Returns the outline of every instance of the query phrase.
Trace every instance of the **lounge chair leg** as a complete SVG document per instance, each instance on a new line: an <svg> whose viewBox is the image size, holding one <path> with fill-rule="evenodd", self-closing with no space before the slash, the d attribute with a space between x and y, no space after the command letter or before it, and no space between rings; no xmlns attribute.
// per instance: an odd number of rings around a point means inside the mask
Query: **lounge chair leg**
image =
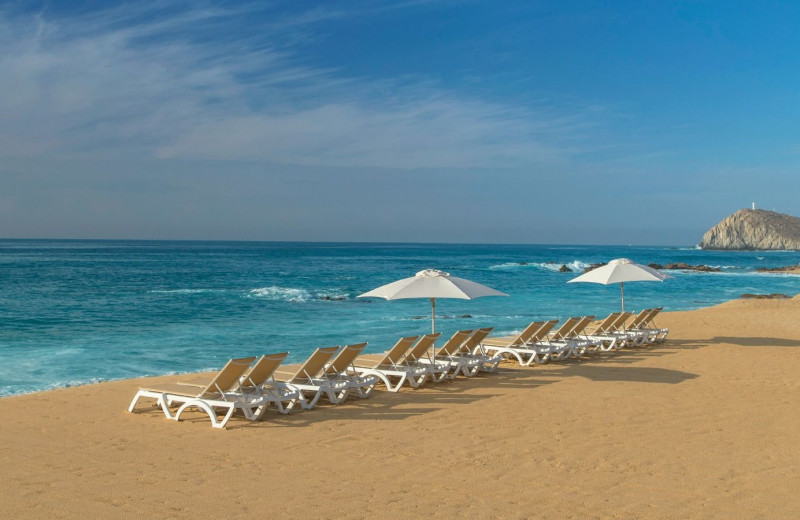
<svg viewBox="0 0 800 520"><path fill-rule="evenodd" d="M136 405L140 397L142 397L142 392L138 391L131 402L129 406L127 411L130 413L133 413Z"/></svg>
<svg viewBox="0 0 800 520"><path fill-rule="evenodd" d="M412 388L417 388L423 385L427 377L427 373L425 373L418 377L412 377L408 378L409 384Z"/></svg>
<svg viewBox="0 0 800 520"><path fill-rule="evenodd" d="M316 392L314 396L311 400L312 401L307 402L306 409L313 409L316 405L318 401L321 397L323 393L323 389L319 388Z"/></svg>
<svg viewBox="0 0 800 520"><path fill-rule="evenodd" d="M159 406L167 419L176 420L176 418L171 412L169 407L170 403L165 394L161 393L144 390L139 390L135 396L129 408L129 412L133 412L136 402L142 397L147 397L155 399L157 406Z"/></svg>
<svg viewBox="0 0 800 520"><path fill-rule="evenodd" d="M359 396L363 399L369 397L376 387L378 380L375 376L372 376L371 382L365 386L359 386L358 389Z"/></svg>
<svg viewBox="0 0 800 520"><path fill-rule="evenodd" d="M334 399L331 402L335 404L339 404L344 402L346 399L350 391L350 387L346 387L346 388L342 390L339 394L335 394L336 393L332 391L330 392L334 394ZM330 399L330 395L329 393L329 397Z"/></svg>
<svg viewBox="0 0 800 520"><path fill-rule="evenodd" d="M369 375L375 375L386 387L387 391L392 392L397 392L404 382L405 380L405 375L400 376L400 381L395 388L393 387L389 378L389 377L379 372Z"/></svg>
<svg viewBox="0 0 800 520"><path fill-rule="evenodd" d="M384 381L386 385L388 391L394 393L398 392L405 382L407 378L407 374L402 374L399 379L398 383L393 387L391 386L388 376Z"/></svg>
<svg viewBox="0 0 800 520"><path fill-rule="evenodd" d="M216 412L213 408L204 402L192 400L185 403L180 407L173 418L174 420L178 421L180 420L180 416L188 407L196 407L207 413L212 423L212 427L217 428L225 428L226 424L234 412L235 407L231 402L230 406L225 407L229 409L221 422L218 418Z"/></svg>

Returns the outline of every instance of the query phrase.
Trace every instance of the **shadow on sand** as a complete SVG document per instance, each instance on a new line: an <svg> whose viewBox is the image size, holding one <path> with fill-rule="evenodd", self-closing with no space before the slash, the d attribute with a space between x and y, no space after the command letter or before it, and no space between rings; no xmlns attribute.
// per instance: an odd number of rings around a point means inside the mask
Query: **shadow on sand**
<svg viewBox="0 0 800 520"><path fill-rule="evenodd" d="M800 341L781 338L759 337L749 337L745 338L735 337L715 337L712 341L714 342L725 343L743 346L764 347L800 347Z"/></svg>
<svg viewBox="0 0 800 520"><path fill-rule="evenodd" d="M628 365L650 358L673 354L678 350L703 346L701 342L687 341L671 341L662 345L595 354L579 359L572 359L549 363L543 367L523 367L507 362L502 363L495 373L481 374L468 380L462 377L455 380L433 384L429 382L423 387L415 390L405 386L398 395L377 389L367 400L352 396L342 405L332 405L323 400L314 410L296 410L285 416L271 408L260 422L253 422L235 419L228 423L228 429L249 428L298 427L331 421L373 420L393 421L438 411L448 407L464 405L504 395L490 390L508 388L534 388L561 381L574 375L595 381L610 382L617 381L668 384L676 384L696 378L697 374L663 368ZM207 416L198 413L184 416L186 421L208 421Z"/></svg>

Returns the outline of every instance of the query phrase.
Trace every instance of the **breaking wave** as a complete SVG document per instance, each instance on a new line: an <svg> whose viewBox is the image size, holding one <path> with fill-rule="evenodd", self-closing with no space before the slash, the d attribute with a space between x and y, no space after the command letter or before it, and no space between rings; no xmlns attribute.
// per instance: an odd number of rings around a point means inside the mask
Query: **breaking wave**
<svg viewBox="0 0 800 520"><path fill-rule="evenodd" d="M284 301L296 303L314 300L331 301L340 301L350 299L350 294L346 292L324 291L311 292L304 289L294 288L289 288L274 286L259 288L250 290L246 297L280 301Z"/></svg>
<svg viewBox="0 0 800 520"><path fill-rule="evenodd" d="M306 290L294 288L286 288L275 286L259 288L250 290L248 296L255 298L260 298L272 300L279 300L291 302L304 302L311 299L311 294Z"/></svg>
<svg viewBox="0 0 800 520"><path fill-rule="evenodd" d="M576 260L568 263L549 263L535 264L542 268L550 271L559 272L562 266L566 266L568 268L573 272L577 273L581 273L592 264Z"/></svg>
<svg viewBox="0 0 800 520"><path fill-rule="evenodd" d="M493 265L488 268L491 270L510 270L530 268L554 272L559 272L562 266L565 266L575 273L581 273L593 264L580 261L581 260L575 260L571 262L533 262L529 263L523 262L512 262Z"/></svg>
<svg viewBox="0 0 800 520"><path fill-rule="evenodd" d="M556 273L560 271L562 266L566 266L571 271L575 273L581 273L592 264L576 260L570 262L507 262L503 264L497 264L488 267L494 271L512 271L516 269L537 269Z"/></svg>

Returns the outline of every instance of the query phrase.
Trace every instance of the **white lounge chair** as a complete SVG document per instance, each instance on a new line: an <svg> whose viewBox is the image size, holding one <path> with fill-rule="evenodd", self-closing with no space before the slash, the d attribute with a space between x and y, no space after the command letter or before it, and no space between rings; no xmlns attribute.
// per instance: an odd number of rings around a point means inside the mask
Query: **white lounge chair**
<svg viewBox="0 0 800 520"><path fill-rule="evenodd" d="M622 317L623 313L616 312L610 314L591 330L582 333L582 337L592 341L598 342L597 346L592 350L605 352L613 350L617 350L624 345L625 339L617 335L612 334L612 328L617 321Z"/></svg>
<svg viewBox="0 0 800 520"><path fill-rule="evenodd" d="M360 356L353 362L353 370L363 376L376 376L386 387L389 392L397 392L406 382L413 388L421 386L428 376L428 371L422 366L409 366L404 360L404 355L412 346L419 336L410 336L399 339L390 350L383 354L368 354Z"/></svg>
<svg viewBox="0 0 800 520"><path fill-rule="evenodd" d="M255 357L230 359L217 375L204 387L195 387L173 383L167 383L139 389L128 408L128 412L134 412L136 405L141 398L154 398L168 419L179 421L184 411L190 408L196 408L206 413L209 417L214 428L224 428L236 409L252 409L252 400L236 393L241 379ZM217 414L218 409L226 412L220 421ZM176 403L181 404L173 414L171 407Z"/></svg>
<svg viewBox="0 0 800 520"><path fill-rule="evenodd" d="M521 366L529 366L534 363L540 364L545 362L551 351L550 347L541 343L559 320L531 322L517 337L495 338L488 337L482 341L481 346L486 352L507 357L514 357Z"/></svg>
<svg viewBox="0 0 800 520"><path fill-rule="evenodd" d="M325 377L323 373L324 367L337 351L339 347L328 347L326 348L317 348L301 366L295 371L284 370L275 372L275 378L278 383L282 383L290 388L298 390L303 398L302 404L304 408L309 409L313 408L324 394L332 404L338 404L344 401L351 388L346 381Z"/></svg>
<svg viewBox="0 0 800 520"><path fill-rule="evenodd" d="M270 404L274 404L280 413L287 415L297 402L303 402L303 397L300 392L274 380L273 376L278 367L288 357L288 352L280 353L264 355L240 378L237 386L230 392L225 393L230 397L235 398L239 397L251 406L243 404L240 407L248 419L257 420L261 418ZM176 384L186 386L203 387L207 385L208 381L196 379L180 381Z"/></svg>
<svg viewBox="0 0 800 520"><path fill-rule="evenodd" d="M421 336L415 345L406 352L401 363L413 368L421 368L425 370L430 380L434 382L440 382L447 378L450 371L450 365L447 363L429 363L430 350L433 346L435 342L441 335L441 333L434 333Z"/></svg>
<svg viewBox="0 0 800 520"><path fill-rule="evenodd" d="M638 314L628 328L632 330L646 332L648 335L648 343L662 342L665 340L669 332L669 328L660 328L654 324L654 317L659 314L662 309L661 307L657 308L647 309Z"/></svg>
<svg viewBox="0 0 800 520"><path fill-rule="evenodd" d="M614 322L609 329L607 333L621 337L623 340L620 346L630 346L632 347L639 346L645 343L648 338L649 334L645 332L641 331L628 330L624 324L632 317L634 313L626 312L620 315L619 319Z"/></svg>
<svg viewBox="0 0 800 520"><path fill-rule="evenodd" d="M558 331L549 335L547 341L553 348L551 355L551 359L555 361L564 359L568 357L579 358L590 348L596 348L602 343L598 340L593 340L581 335L589 324L596 318L592 314L591 316L575 317L569 319L560 327Z"/></svg>
<svg viewBox="0 0 800 520"><path fill-rule="evenodd" d="M476 329L464 342L457 353L457 355L464 356L471 359L477 371L490 372L494 372L502 359L500 354L490 355L483 349L482 343L492 331L492 327Z"/></svg>
<svg viewBox="0 0 800 520"><path fill-rule="evenodd" d="M357 373L353 365L355 360L363 351L368 343L361 343L343 346L334 359L328 363L323 372L324 377L346 382L352 390L355 390L360 398L367 398L374 389L379 379L373 375L364 376Z"/></svg>
<svg viewBox="0 0 800 520"><path fill-rule="evenodd" d="M455 379L459 373L467 377L471 377L479 370L478 359L474 357L468 357L460 354L460 350L464 343L472 334L473 330L462 330L455 333L440 347L435 350L434 355L432 359L421 359L421 363L436 364L448 367L449 371L447 378L451 379Z"/></svg>
<svg viewBox="0 0 800 520"><path fill-rule="evenodd" d="M587 338L582 335L588 325L596 319L595 315L582 316L574 327L562 340L567 346L569 350L567 356L575 358L580 358L590 349L598 349L602 342L599 340L592 340Z"/></svg>
<svg viewBox="0 0 800 520"><path fill-rule="evenodd" d="M550 347L549 352L544 356L551 361L556 361L569 356L571 352L570 346L566 340L570 337L576 326L581 321L581 317L570 317L562 323L560 327L554 331L546 335L540 342Z"/></svg>

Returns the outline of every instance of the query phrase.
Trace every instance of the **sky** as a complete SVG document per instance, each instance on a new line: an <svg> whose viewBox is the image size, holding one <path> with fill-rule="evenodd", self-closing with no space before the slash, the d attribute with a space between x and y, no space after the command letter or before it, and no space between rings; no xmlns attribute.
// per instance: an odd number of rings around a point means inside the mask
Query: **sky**
<svg viewBox="0 0 800 520"><path fill-rule="evenodd" d="M0 4L0 238L65 238L691 245L723 217L751 204L800 216L800 30L800 3L712 1L522 1L390 0L215 2L142 1L133 3L24 0Z"/></svg>

